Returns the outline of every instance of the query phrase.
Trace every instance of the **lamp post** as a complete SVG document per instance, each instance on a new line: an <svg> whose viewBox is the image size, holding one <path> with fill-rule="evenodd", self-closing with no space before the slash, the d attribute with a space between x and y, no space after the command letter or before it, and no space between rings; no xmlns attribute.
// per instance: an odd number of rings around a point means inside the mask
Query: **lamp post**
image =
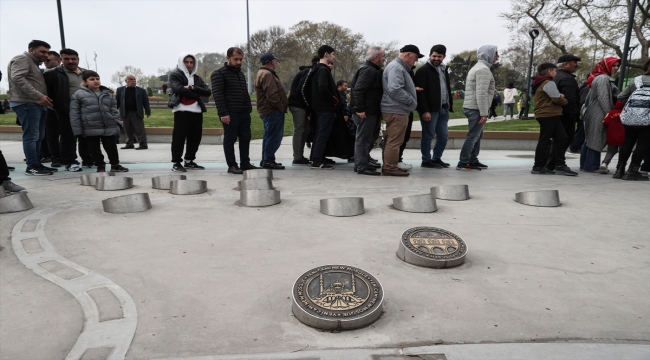
<svg viewBox="0 0 650 360"><path fill-rule="evenodd" d="M62 49L66 49L65 42L64 31L62 15L61 0L57 0L57 4L59 23L61 42Z"/></svg>
<svg viewBox="0 0 650 360"><path fill-rule="evenodd" d="M624 80L624 76L627 65L627 58L631 36L632 28L634 22L635 12L637 5L637 0L631 0L631 6L629 10L629 17L627 26L624 46L623 53L623 57L622 62L620 68L620 74L618 81L618 88L622 89L623 84Z"/></svg>
<svg viewBox="0 0 650 360"><path fill-rule="evenodd" d="M530 56L526 86L526 90L529 95L528 100L529 102L532 95L530 92L531 88L531 81L533 61L535 39L539 36L539 30L532 28L528 33L532 40ZM522 119L528 119L529 106L527 102L524 106L525 106L524 113Z"/></svg>
<svg viewBox="0 0 650 360"><path fill-rule="evenodd" d="M246 55L247 63L247 85L248 93L251 94L252 92L251 73L250 58L251 54L250 49L250 36L249 13L249 4L248 0L246 0L246 4L247 24L247 57Z"/></svg>

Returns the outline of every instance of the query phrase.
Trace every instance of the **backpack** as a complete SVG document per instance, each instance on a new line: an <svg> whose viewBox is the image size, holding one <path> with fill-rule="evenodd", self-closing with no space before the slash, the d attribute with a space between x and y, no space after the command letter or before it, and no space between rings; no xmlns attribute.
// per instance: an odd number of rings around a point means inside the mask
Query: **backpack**
<svg viewBox="0 0 650 360"><path fill-rule="evenodd" d="M646 126L650 125L650 86L643 86L642 76L639 76L633 79L636 89L628 99L624 108L620 115L621 121L624 125L631 126Z"/></svg>
<svg viewBox="0 0 650 360"><path fill-rule="evenodd" d="M304 101L307 106L307 107L311 108L311 81L315 72L316 67L314 64L309 70L304 79L304 80L301 79L302 84L301 87L299 82L299 85L301 90L300 90Z"/></svg>

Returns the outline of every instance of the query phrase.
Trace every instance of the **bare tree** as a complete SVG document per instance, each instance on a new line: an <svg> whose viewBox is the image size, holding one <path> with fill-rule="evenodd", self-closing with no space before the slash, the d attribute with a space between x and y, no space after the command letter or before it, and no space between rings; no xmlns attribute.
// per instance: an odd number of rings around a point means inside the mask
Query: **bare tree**
<svg viewBox="0 0 650 360"><path fill-rule="evenodd" d="M115 84L119 84L119 86L124 86L124 79L128 74L132 74L136 79L136 81L140 87L141 86L140 82L145 76L141 69L131 66L126 65L111 76L111 82Z"/></svg>
<svg viewBox="0 0 650 360"><path fill-rule="evenodd" d="M597 42L621 58L624 56L622 47L629 11L632 5L630 0L513 0L510 11L500 16L509 21L509 29L514 32L524 33L531 27L539 28L548 42L563 54L573 52L576 47L584 47L585 42L590 43ZM641 51L639 63L631 63L630 67L641 68L643 63L650 59L649 53L650 47L650 0L639 0L633 25L634 40L639 44ZM577 27L582 28L582 34L572 32ZM593 42L587 40L593 38Z"/></svg>

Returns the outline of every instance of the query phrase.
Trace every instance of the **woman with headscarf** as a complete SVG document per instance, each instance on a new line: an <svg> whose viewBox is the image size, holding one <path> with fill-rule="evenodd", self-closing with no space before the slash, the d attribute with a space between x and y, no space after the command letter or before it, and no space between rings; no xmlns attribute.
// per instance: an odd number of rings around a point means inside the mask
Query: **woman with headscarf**
<svg viewBox="0 0 650 360"><path fill-rule="evenodd" d="M605 117L614 107L615 103L615 99L619 92L618 88L614 84L613 75L617 73L620 66L621 60L615 57L607 57L595 66L590 73L586 83L590 90L584 105L582 119L584 123L585 139L582 149L580 159L580 170L587 172L598 172L601 162L601 152L607 141L606 129L603 125L603 121Z"/></svg>

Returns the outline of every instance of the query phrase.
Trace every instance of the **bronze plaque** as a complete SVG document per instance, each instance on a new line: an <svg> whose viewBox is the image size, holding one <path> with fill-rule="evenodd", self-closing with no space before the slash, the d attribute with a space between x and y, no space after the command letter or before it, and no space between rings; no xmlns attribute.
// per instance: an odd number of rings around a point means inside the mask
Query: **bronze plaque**
<svg viewBox="0 0 650 360"><path fill-rule="evenodd" d="M397 255L401 259L412 264L422 266L438 268L443 268L457 266L464 262L467 251L467 246L465 242L455 234L443 229L432 227L416 227L410 229L403 233Z"/></svg>
<svg viewBox="0 0 650 360"><path fill-rule="evenodd" d="M380 317L383 300L383 290L377 279L366 271L355 267L344 265L325 265L311 270L300 276L293 286L293 314L302 322L310 326L327 330L343 330L359 328L370 324Z"/></svg>

